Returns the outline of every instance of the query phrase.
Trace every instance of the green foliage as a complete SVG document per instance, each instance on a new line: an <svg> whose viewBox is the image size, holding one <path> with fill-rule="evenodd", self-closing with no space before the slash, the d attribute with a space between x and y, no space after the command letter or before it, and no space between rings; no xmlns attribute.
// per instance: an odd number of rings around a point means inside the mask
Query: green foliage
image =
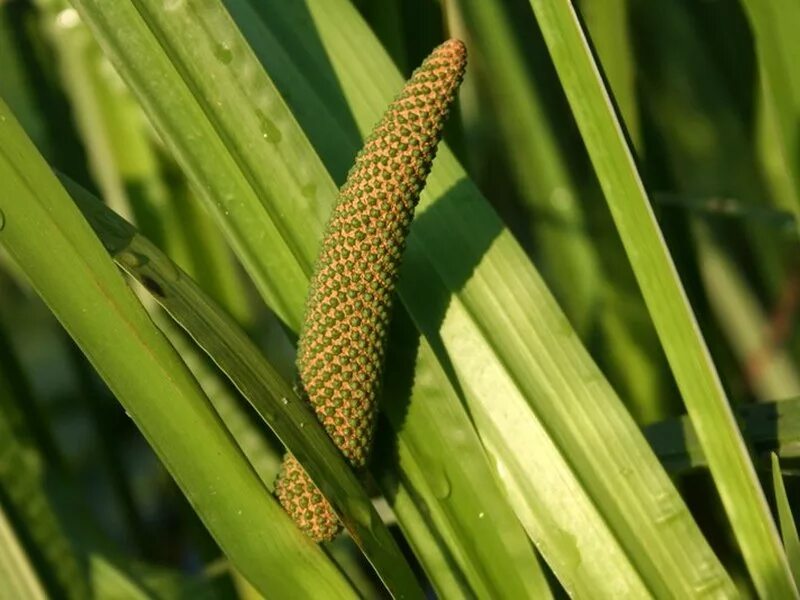
<svg viewBox="0 0 800 600"><path fill-rule="evenodd" d="M792 0L646 3L639 0L118 0L14 0L0 3L0 391L0 579L15 597L186 598L404 597L485 598L797 597L796 460L800 454L797 234L800 107L796 30L800 13ZM367 138L415 66L441 42L455 36L467 46L469 66L402 250L408 212L389 238L359 258L397 279L396 301L384 289L373 368L361 445L352 449L336 413L326 422L289 386L297 375L308 392L311 369L330 375L323 318L336 318L337 306L312 300L309 322L302 324L316 261L340 266L348 240L321 241L339 191ZM334 541L316 545L285 515L272 487L286 451L297 459L291 465L346 528ZM359 175L359 191L404 174L388 159ZM302 329L322 332L322 344L297 341ZM374 447L366 470L361 465L374 427ZM357 326L338 334L366 342ZM352 381L370 375L359 367L346 372ZM393 218L376 200L375 217Z"/></svg>

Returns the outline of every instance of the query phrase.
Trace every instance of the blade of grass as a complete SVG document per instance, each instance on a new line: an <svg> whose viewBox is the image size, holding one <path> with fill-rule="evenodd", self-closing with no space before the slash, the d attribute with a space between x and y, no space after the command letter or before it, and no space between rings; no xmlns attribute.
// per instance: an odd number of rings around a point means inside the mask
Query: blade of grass
<svg viewBox="0 0 800 600"><path fill-rule="evenodd" d="M203 289L233 313L249 322L243 293L228 248L202 208L195 204L188 186L179 173L173 173L168 191L159 168L157 155L145 128L144 117L122 81L102 54L75 10L64 0L40 0L44 20L62 63L61 73L67 89L71 91L72 107L83 126L82 135L103 195L112 204L122 208L124 214L134 214L141 227L173 256L179 254L183 264L188 263ZM173 325L154 309L151 315L195 376L217 412L265 484L271 486L280 458L268 449L223 383Z"/></svg>
<svg viewBox="0 0 800 600"><path fill-rule="evenodd" d="M375 463L376 478L398 514L401 528L414 531L409 543L426 551L424 566L441 597L449 597L453 586L462 579L468 582L474 595L489 598L503 593L549 599L551 592L526 538L495 480L477 436L430 348L423 344L407 314L399 313L393 321L387 362L395 367L386 373L381 408L391 427L397 434ZM442 461L440 457L451 454L459 457L458 461ZM493 564L501 556L504 564ZM413 375L413 382L403 381ZM423 516L422 528L418 521Z"/></svg>
<svg viewBox="0 0 800 600"><path fill-rule="evenodd" d="M55 451L50 435L36 435L32 424L42 426L41 417L23 419L19 407L33 401L27 388L21 381L23 374L14 372L20 365L0 331L0 489L15 523L50 596L81 599L87 597L91 590L103 597L132 597L128 590L138 589L138 584L107 561L98 551L110 551L112 545L100 535L96 524L84 513L73 488L74 478Z"/></svg>
<svg viewBox="0 0 800 600"><path fill-rule="evenodd" d="M773 484L783 542L789 563L795 582L800 581L800 540L785 487L777 454L771 453L771 460Z"/></svg>
<svg viewBox="0 0 800 600"><path fill-rule="evenodd" d="M6 515L2 505L0 505L0 579L3 583L4 589L4 594L8 594L8 598L23 598L27 600L43 600L47 597L27 555Z"/></svg>
<svg viewBox="0 0 800 600"><path fill-rule="evenodd" d="M580 169L573 168L555 133L565 127L545 110L543 83L535 84L524 59L523 50L508 7L495 0L451 0L452 13L464 13L470 47L478 63L472 76L483 76L483 87L492 97L505 146L512 149L510 159L522 194L532 211L535 261L566 315L584 340L600 337L605 347L594 355L602 357L604 370L639 422L655 421L664 414L669 391L664 381L662 355L652 349L656 334L650 323L622 248L613 233L602 237L612 242L599 245L588 233L614 229L605 207L601 218L599 210L579 204ZM625 5L616 1L595 12L624 23ZM615 75L630 109L636 111L623 64ZM608 50L616 63L623 61L624 37L616 26L613 41L622 47ZM485 113L478 116L485 123Z"/></svg>
<svg viewBox="0 0 800 600"><path fill-rule="evenodd" d="M515 510L563 583L589 595L637 590L628 570L632 560L651 576L648 583L657 587L664 581L675 590L716 587L731 591L730 582L710 552L692 544L699 555L662 580L654 572L648 553L657 552L680 530L680 547L697 532L683 520L677 499L647 450L642 451L635 427L587 355L520 249L501 229L486 247L479 243L498 222L445 147L441 149L429 182L407 252L406 288L401 282L401 298L445 365L451 361L474 419L504 484L512 491ZM332 111L342 124L355 117L362 135L366 133L399 80L380 47L345 1L306 2L309 14L295 5L263 1L264 23L285 46L284 54L258 53L299 115L308 115L307 94L298 94L283 56L297 57L319 45L316 62L303 61L308 86L335 76L351 107L342 106L340 98L325 96L328 110L302 122L321 152L337 132L349 132L339 145L357 147L359 136L324 121ZM433 291L443 283L451 294L442 324L430 320L430 309L441 301ZM608 553L617 543L604 537L610 528L627 551ZM666 568L677 555L668 550L655 569ZM609 448L610 439L626 448L600 455L598 448ZM325 156L329 169L337 165L337 156ZM639 535L649 536L646 546L638 546ZM635 504L616 512L619 501ZM243 27L254 24L253 18L238 20ZM587 559L575 570L576 555ZM564 505L572 507L576 512L564 514ZM598 510L607 520L599 525ZM580 495L591 489L591 500ZM624 481L610 483L622 473ZM604 552L593 552L595 542ZM602 472L602 483L593 477ZM636 466L623 464L633 458ZM649 537L655 526L660 533Z"/></svg>
<svg viewBox="0 0 800 600"><path fill-rule="evenodd" d="M28 545L28 552L37 568L48 594L76 600L87 597L89 593L89 582L81 558L62 527L44 490L44 476L42 458L34 446L20 437L20 427L13 427L8 405L10 398L5 395L4 382L0 375L0 487L2 491L3 507L13 518Z"/></svg>
<svg viewBox="0 0 800 600"><path fill-rule="evenodd" d="M160 14L161 6L138 4L141 14L122 3L113 5L103 4L98 15L82 9L99 7L78 3L92 26L102 26L101 42L110 43L116 52L126 52L127 64L120 68L136 92L145 84L170 82L168 96L158 96L145 89L150 102L173 102L173 95L184 93L181 104L159 105L156 121L167 130L166 141L180 145L178 156L191 157L190 174L197 175L197 165L217 171L216 176L195 180L206 193L206 199L223 205L215 210L234 232L234 247L249 244L248 255L263 262L250 272L262 291L274 287L290 297L292 303L276 304L274 295L267 294L267 299L295 329L302 311L304 288L323 221L319 206L330 206L336 191L323 167L308 158L308 144L284 137L291 119L266 85L270 82L259 79L260 68L249 59L222 11L190 4L182 5L200 13L184 12L180 7L166 15ZM539 571L531 548L524 542L523 533L506 506L497 510L498 533L514 540L505 550L501 539L491 539L480 551L506 555L490 578L495 586L514 596L539 580L519 574ZM214 123L232 133L241 128L241 120L230 118L237 112L257 117L256 128L229 145L236 160L244 164L245 179L218 170L221 165L230 165L230 154L220 160L212 152L201 156L196 152L209 147L197 143L197 127L204 127L204 135L218 139L213 129L205 129L208 119L202 112L193 113L197 99L211 115ZM168 63L156 75L153 64L139 49L128 53L131 46L146 44L154 51L150 27L170 33L159 35L159 40L172 39L168 55L180 68L194 87L187 90ZM468 537L476 518L466 502L459 516L461 535ZM487 486L480 494L486 504L495 505L503 499L497 491ZM286 227L291 226L300 238L276 251ZM181 115L189 111L193 117L175 124L160 120L164 114ZM488 578L479 562L473 560L470 570L477 579ZM485 459L474 441L478 461L471 476L478 476ZM232 79L228 64L237 66L236 77L249 73L248 81ZM299 293L293 273L304 272L304 283ZM189 62L182 53L202 53L202 58ZM302 202L275 207L279 199L285 201L292 197ZM233 181L243 193L235 197L228 194ZM269 200L271 209L266 212L256 197ZM436 457L438 462L453 461L447 453ZM124 23L125 36L118 38L118 23ZM436 499L438 506L459 501ZM148 73L128 71L145 65ZM280 217L280 227L271 224L270 219ZM208 67L216 70L214 78L208 78ZM104 19L116 24L106 31ZM193 35L187 45L182 36L187 33ZM209 40L206 29L215 31L215 37ZM455 468L452 477L457 477L463 466ZM224 41L223 62L218 57ZM213 82L214 92L204 86ZM461 427L468 427L468 422L462 418ZM484 537L493 534L484 527ZM141 22L142 13L149 20ZM300 209L313 211L300 214ZM209 197L208 187L215 193ZM261 192L255 194L251 185Z"/></svg>
<svg viewBox="0 0 800 600"><path fill-rule="evenodd" d="M136 232L135 228L71 181L68 189L116 262L143 285L154 297L215 361L316 482L391 592L398 597L415 597L421 594L411 570L389 532L381 521L363 488L311 410L295 393L232 319L201 291L195 283L151 243Z"/></svg>
<svg viewBox="0 0 800 600"><path fill-rule="evenodd" d="M280 466L282 456L268 444L261 429L251 420L241 404L241 400L228 386L219 373L179 327L161 312L160 318L155 319L159 327L165 334L195 377L217 412L267 489L271 490Z"/></svg>
<svg viewBox="0 0 800 600"><path fill-rule="evenodd" d="M643 142L636 90L636 71L635 56L629 23L629 0L610 0L601 4L590 0L580 0L578 4L605 75L623 119L627 131L634 145L640 153L643 149Z"/></svg>
<svg viewBox="0 0 800 600"><path fill-rule="evenodd" d="M234 46L237 35L216 3L175 2L166 4L152 0L139 0L109 4L88 0L75 0L74 4L134 93L149 98L143 104L170 149L204 198L208 200L234 249L259 290L283 321L296 327L301 322L308 271L313 260L314 249L287 244L270 248L270 252L259 251L268 239L284 239L283 221L297 216L297 207L282 215L283 220L264 210L262 202L279 191L301 187L308 196L325 189L318 180L322 174L313 170L292 145L282 141L282 130L292 121L289 112L281 109L282 100L263 82L256 65L237 55L243 50ZM216 79L216 74L228 72L235 51L243 68L238 74L247 80ZM230 132L245 128L259 140L256 144ZM331 204L335 190L324 191L332 196L318 203L317 214ZM247 110L231 101L247 90ZM280 284L269 273L277 271L283 274Z"/></svg>
<svg viewBox="0 0 800 600"><path fill-rule="evenodd" d="M756 587L763 597L797 596L797 589L792 579L764 495L740 432L654 216L633 158L577 17L569 0L530 0L600 181L699 439L708 458L711 472Z"/></svg>
<svg viewBox="0 0 800 600"><path fill-rule="evenodd" d="M780 458L800 458L800 399L794 398L773 402L738 406L736 413L748 442L759 455L764 455L769 452L776 452ZM674 473L694 468L707 466L707 461L690 420L686 416L678 418L665 420L647 427L645 431L648 440L667 469Z"/></svg>
<svg viewBox="0 0 800 600"><path fill-rule="evenodd" d="M776 347L771 338L769 321L755 294L749 287L737 268L715 240L709 228L701 220L694 220L692 229L697 248L700 271L706 287L707 294L720 326L726 335L757 398L762 401L793 396L800 394L800 376L790 355L784 348Z"/></svg>
<svg viewBox="0 0 800 600"><path fill-rule="evenodd" d="M699 24L688 5L674 3L660 11L645 10L639 2L631 5L636 20L642 59L639 77L642 101L656 134L653 141L654 151L663 154L662 162L668 169L674 191L689 197L721 197L733 196L756 206L767 207L772 200L765 191L763 178L756 163L751 135L724 74L722 66L709 49L708 36ZM786 236L765 236L757 223L743 219L744 243L752 256L769 303L777 303L786 279Z"/></svg>
<svg viewBox="0 0 800 600"><path fill-rule="evenodd" d="M413 499L407 486L393 484L396 493L391 497L393 509L400 520L400 528L409 540L409 544L423 566L439 598L466 598L474 594L473 589L451 555L447 552L447 548L432 533L433 528L428 526L428 522L419 508L419 503Z"/></svg>
<svg viewBox="0 0 800 600"><path fill-rule="evenodd" d="M488 82L483 87L489 91L505 145L510 151L509 159L518 187L530 210L537 260L551 289L577 331L583 333L589 330L603 282L603 277L586 228L585 217L565 154L559 145L539 91L527 72L524 56L509 22L510 16L502 3L495 0L457 0L452 4L463 16L471 42L474 70Z"/></svg>
<svg viewBox="0 0 800 600"><path fill-rule="evenodd" d="M750 20L755 39L759 65L762 101L770 106L764 108L768 113L770 146L776 145L781 174L777 174L777 180L784 180L785 189L782 196L786 205L796 213L800 214L800 124L800 75L796 67L800 54L800 45L796 33L800 24L800 5L790 0L776 0L766 3L753 0L744 0L742 4Z"/></svg>
<svg viewBox="0 0 800 600"><path fill-rule="evenodd" d="M207 215L195 204L186 182L177 174L167 183L143 114L113 67L103 55L75 10L64 0L39 0L45 25L60 61L60 73L72 105L93 173L104 198L120 214L131 216L148 237L183 266L189 266L203 288L237 315L247 316L243 296L229 252L218 232L209 226ZM197 236L203 236L203 244L197 242Z"/></svg>
<svg viewBox="0 0 800 600"><path fill-rule="evenodd" d="M506 507L487 467L477 441L456 398L439 398L433 404L431 392L436 389L429 380L445 376L437 372L422 375L418 372L414 385L422 387L424 401L409 403L408 412L423 412L417 419L423 422L433 422L432 415L448 410L446 419L435 419L437 425L424 433L405 431L404 421L410 418L397 401L388 410L389 418L398 434L398 459L402 465L413 464L416 494L423 496L429 511L451 538L464 537L459 528L467 528L472 534L471 539L481 539L481 545L460 548L459 563L468 565L467 576L475 590L481 591L483 596L490 596L499 589L540 597L548 595L547 586L519 526L513 526L513 515ZM182 298L199 292L188 279L180 278L189 289L183 295L169 293L173 286L153 271L154 265L165 264L165 258L150 245L133 250L148 258L143 269L125 267L142 281L165 307L216 360L253 402L260 414L269 422L268 411L258 399L266 394L254 390L258 382L271 381L265 374L266 365L246 338L230 320L225 319L221 326L213 327L208 323L220 321L208 312L217 312L207 300L186 303ZM101 239L113 245L117 257L123 265L123 254L130 251L135 242L124 244L115 236L127 229L129 235L134 237L135 231L73 184L67 185L85 211ZM255 357L245 362L249 365L260 362L263 368L251 377L235 366L220 348L221 341ZM506 580L475 572L483 564L504 552L515 559L509 564L495 568ZM439 456L456 451L465 468L430 474ZM306 415L300 419L301 435L309 436L313 421ZM288 397L286 385L271 391L276 399ZM387 389L406 390L406 384L394 385L390 377L386 383ZM517 582L518 567L528 565L527 574ZM465 501L455 504L447 501L451 494L464 497ZM418 465L420 450L424 449L425 468ZM392 342L400 347L407 347L395 334ZM505 532L501 539L489 534L498 530ZM401 333L411 332L413 326L407 322ZM354 491L345 494L353 503ZM408 366L413 366L413 357L409 357ZM302 461L300 452L292 452ZM437 364L429 358L430 366ZM427 479L437 482L429 485ZM157 288L164 294L154 293Z"/></svg>
<svg viewBox="0 0 800 600"><path fill-rule="evenodd" d="M483 415L481 437L502 460L502 481L515 489L514 506L528 530L568 582L588 593L644 590L636 568L642 567L654 589L690 590L698 586L730 588L730 582L621 404L593 365L527 259L444 147L434 168L409 245L400 295L442 362L459 381L473 414ZM81 0L76 4L194 181L214 206L234 245L267 298L284 316L301 314L306 279L327 211L336 191L274 89L216 3L172 2L164 12L160 3L138 0L134 6ZM338 76L362 132L370 128L401 81L398 73L350 5L338 1L301 4L269 3L272 26L287 22L278 12L312 10L313 18L280 28L285 35L323 35L329 57L335 61L333 79L312 62L306 80L278 66L275 73L311 92L308 100L296 90L286 96L299 104L322 148L331 151L330 164L345 168L360 141L360 131L334 144L351 117L346 105L341 123L331 123L329 116L343 107L316 97L312 83L336 94ZM302 42L289 55L302 61L308 56ZM571 569L577 556L583 557L580 570Z"/></svg>
<svg viewBox="0 0 800 600"><path fill-rule="evenodd" d="M0 210L4 215L0 241L57 317L75 339L145 435L224 550L247 577L265 593L325 593L335 597L352 597L351 588L316 546L303 537L275 501L271 499L173 349L155 329L85 221L4 104L0 102ZM264 569L265 564L282 565L278 568Z"/></svg>

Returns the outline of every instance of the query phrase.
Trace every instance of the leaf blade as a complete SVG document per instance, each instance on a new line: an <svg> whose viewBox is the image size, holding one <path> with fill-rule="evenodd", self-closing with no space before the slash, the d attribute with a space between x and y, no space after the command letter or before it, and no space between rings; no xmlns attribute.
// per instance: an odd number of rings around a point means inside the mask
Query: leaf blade
<svg viewBox="0 0 800 600"><path fill-rule="evenodd" d="M657 224L631 153L573 7L567 0L530 0L538 20L631 262L699 438L709 460L710 468L737 538L757 587L762 595L797 595L797 589L790 576L764 496L732 412Z"/></svg>
<svg viewBox="0 0 800 600"><path fill-rule="evenodd" d="M314 589L324 588L335 597L352 597L351 588L320 551L296 532L276 502L270 498L178 357L157 331L66 194L4 104L0 103L0 207L5 217L0 241L78 343L131 415L178 482L224 550L262 591L278 589L294 590L311 585L306 576L309 570L315 574ZM279 561L286 556L294 556L297 571L267 571L262 568L266 557ZM216 493L223 479L226 493ZM248 514L247 523L238 515Z"/></svg>

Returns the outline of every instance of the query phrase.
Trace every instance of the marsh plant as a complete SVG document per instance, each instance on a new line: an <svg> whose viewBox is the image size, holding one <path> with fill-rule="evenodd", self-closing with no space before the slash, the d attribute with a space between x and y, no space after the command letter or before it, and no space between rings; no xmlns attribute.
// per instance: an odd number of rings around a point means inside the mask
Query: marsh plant
<svg viewBox="0 0 800 600"><path fill-rule="evenodd" d="M800 192L800 7L795 1L483 0L0 0L0 598L552 598L797 598L800 545L793 515L800 420L798 223Z"/></svg>

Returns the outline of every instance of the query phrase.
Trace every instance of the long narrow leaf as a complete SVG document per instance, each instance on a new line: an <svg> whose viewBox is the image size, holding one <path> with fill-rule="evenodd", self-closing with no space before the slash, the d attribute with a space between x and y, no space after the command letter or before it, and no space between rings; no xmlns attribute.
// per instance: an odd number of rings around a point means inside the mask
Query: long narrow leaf
<svg viewBox="0 0 800 600"><path fill-rule="evenodd" d="M530 0L535 12L618 228L701 443L708 458L711 471L757 589L766 597L797 595L764 495L724 392L655 219L632 156L570 0Z"/></svg>
<svg viewBox="0 0 800 600"><path fill-rule="evenodd" d="M476 65L488 81L484 87L489 90L506 147L510 149L510 161L520 193L531 211L531 218L538 261L545 277L567 316L578 332L586 333L597 310L598 297L604 283L598 260L587 231L583 207L578 202L577 187L565 156L559 147L554 125L549 122L542 95L528 75L522 52L514 35L504 3L496 0L456 0L454 10L460 9L478 62L482 59L485 64Z"/></svg>
<svg viewBox="0 0 800 600"><path fill-rule="evenodd" d="M762 101L767 105L763 109L770 128L768 139L763 143L776 147L778 170L767 165L767 171L773 171L773 181L780 181L782 185L777 186L779 198L796 214L800 214L800 135L800 74L795 66L800 54L800 45L796 33L800 23L800 5L790 0L774 0L766 3L753 0L744 0L742 4L750 19L755 39L760 71Z"/></svg>
<svg viewBox="0 0 800 600"><path fill-rule="evenodd" d="M207 297L189 277L131 226L74 184L68 184L69 190L115 260L150 291L154 297L195 339L217 363L315 480L392 593L399 597L414 597L421 594L412 572L355 476L308 406L292 390L229 316Z"/></svg>
<svg viewBox="0 0 800 600"><path fill-rule="evenodd" d="M646 589L638 572L645 573L648 588L681 591L732 585L624 408L591 361L523 253L444 147L431 175L410 240L399 291L404 304L454 383L456 377L496 468L524 525L567 586L590 593L640 593ZM327 212L337 191L275 90L216 3L187 1L166 4L149 0L113 3L75 0L78 8L132 87L191 178L203 191L265 297L294 328L299 321L306 280ZM272 60L309 58L301 36L324 40L323 67L311 60L306 76L298 76L291 63L268 63L278 82L299 86L284 93L308 121L308 131L340 176L361 140L400 86L401 77L351 6L343 1L263 4L275 26L308 9L309 14L281 30L296 42L291 52L281 51ZM315 84L335 95L322 101L314 92ZM331 115L342 116L342 92L347 100L341 122L331 122ZM357 133L347 125L356 117Z"/></svg>
<svg viewBox="0 0 800 600"><path fill-rule="evenodd" d="M30 600L43 600L47 597L27 555L4 511L0 504L0 579L3 583L4 588L3 592L9 598L24 598Z"/></svg>
<svg viewBox="0 0 800 600"><path fill-rule="evenodd" d="M684 520L682 505L619 403L574 336L568 324L518 246L507 234L446 148L442 149L431 174L407 253L406 279L401 281L401 297L443 364L453 367L484 442L524 524L561 581L576 593L601 594L636 593L638 576L629 569L633 560L655 588L665 584L677 590L718 587L731 591L730 582L692 525ZM348 118L356 118L358 129L365 135L400 79L378 44L346 2L312 0L301 6L271 1L258 3L272 34L280 40L286 54L302 62L307 82L324 95L332 76L349 103L349 111L338 96L325 95L327 112L312 112L308 92L301 94L282 54L259 53L298 115L311 115L302 122L334 174L337 157L324 153L334 135L349 132L340 144L358 145L348 125ZM676 541L685 550L686 535L695 538L696 559L665 548ZM671 567L674 559L687 562L663 579L656 572ZM441 320L431 317L431 306L441 306ZM331 112L339 117L339 123L325 122ZM649 558L664 549L663 560ZM252 25L253 20L240 19L242 26ZM578 555L582 569L573 569ZM606 538L610 528L617 541ZM618 511L620 501L629 507ZM576 512L563 512L566 505Z"/></svg>
<svg viewBox="0 0 800 600"><path fill-rule="evenodd" d="M774 402L744 405L737 408L737 415L749 445L756 451L762 464L767 453L774 452L781 458L800 458L800 399L794 398ZM673 472L677 472L709 465L690 420L686 417L661 421L646 428L645 433L654 450L666 468Z"/></svg>
<svg viewBox="0 0 800 600"><path fill-rule="evenodd" d="M77 2L78 7L112 57L125 56L120 71L135 92L140 94L154 121L227 230L233 246L273 309L294 329L299 325L307 279L327 210L337 191L278 97L221 9L213 3L170 3L168 12L157 2L113 3ZM480 552L504 555L499 568L487 570L472 555L465 569L473 578L491 580L493 588L516 596L542 578L528 578L521 573L540 573L535 557L496 486L486 486L479 491L483 504L496 506L497 528ZM471 530L482 523L461 499L436 499L436 509L446 511L448 504L458 505L460 536L469 539ZM473 438L468 438L474 466L470 476L478 481L486 476L486 460ZM458 459L442 453L435 460L443 465ZM452 478L460 478L459 471L470 470L463 464L453 468ZM457 396L449 394L442 397L457 405ZM468 428L470 423L462 414L459 425ZM240 117L252 119L247 126ZM300 285L296 274L304 274ZM430 350L423 355L430 361Z"/></svg>
<svg viewBox="0 0 800 600"><path fill-rule="evenodd" d="M3 214L0 241L62 323L82 348L150 442L226 553L263 593L325 593L335 597L352 597L350 586L316 547L303 537L267 493L178 356L152 324L85 221L4 104L0 103L0 210ZM293 569L264 567L285 562L290 556Z"/></svg>
<svg viewBox="0 0 800 600"><path fill-rule="evenodd" d="M789 500L786 491L778 457L772 452L771 459L773 485L784 546L795 582L800 581L800 540Z"/></svg>

